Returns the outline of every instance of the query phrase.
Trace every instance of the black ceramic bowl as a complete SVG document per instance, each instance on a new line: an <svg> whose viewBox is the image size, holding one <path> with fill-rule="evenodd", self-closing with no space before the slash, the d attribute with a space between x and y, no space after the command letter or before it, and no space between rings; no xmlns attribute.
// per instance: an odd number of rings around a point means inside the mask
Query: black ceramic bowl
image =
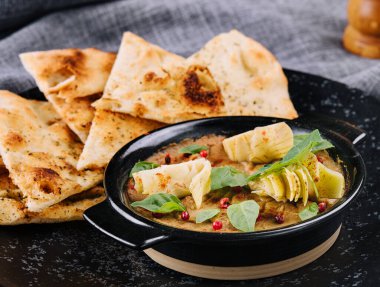
<svg viewBox="0 0 380 287"><path fill-rule="evenodd" d="M334 156L338 156L344 163L345 176L347 184L347 191L344 197L328 211L313 218L297 224L273 230L243 233L221 233L201 232L179 229L154 222L137 214L129 205L128 199L124 194L124 185L131 169L136 162L147 158L161 148L188 138L198 138L204 135L213 134L231 136L262 126L284 120L274 118L241 116L237 117L219 117L190 121L164 127L134 140L117 152L110 162L105 172L104 186L108 195L107 200L85 211L85 219L101 231L132 248L145 251L153 259L163 265L182 272L203 277L222 279L236 279L255 278L278 274L300 267L314 260L326 251L335 241L341 225L343 212L361 190L365 179L365 166L362 158L354 146L366 135L363 131L346 122L318 115L310 115L286 122L295 133L303 133L318 129L324 137L333 143L335 147L329 151Z"/></svg>

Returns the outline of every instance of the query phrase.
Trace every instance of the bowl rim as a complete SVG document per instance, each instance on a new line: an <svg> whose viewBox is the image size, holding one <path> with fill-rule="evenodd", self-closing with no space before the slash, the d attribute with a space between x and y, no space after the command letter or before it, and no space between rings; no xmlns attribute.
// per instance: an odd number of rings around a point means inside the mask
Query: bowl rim
<svg viewBox="0 0 380 287"><path fill-rule="evenodd" d="M220 116L200 119L190 120L169 125L162 127L141 136L131 141L122 147L112 158L105 170L103 183L107 195L107 199L110 203L113 209L127 220L131 221L135 224L146 226L156 229L161 230L163 235L168 235L172 238L181 239L194 239L207 241L216 239L220 241L249 240L259 240L265 238L272 238L285 235L294 234L306 229L313 228L320 223L328 220L337 215L349 204L356 198L364 185L366 177L366 170L364 160L352 142L341 134L325 127L315 127L342 140L346 148L350 149L353 154L351 160L356 169L356 174L350 188L346 193L347 197L338 201L331 209L307 220L283 227L273 229L247 232L211 232L197 231L179 228L159 223L149 219L139 214L130 207L123 203L121 198L123 190L114 190L113 185L113 180L110 176L111 171L120 159L127 156L128 149L136 143L150 137L154 136L162 131L170 128L197 124L197 123L221 121L233 118L238 119L252 120L257 119L274 123L282 121L287 122L294 123L301 128L303 124L300 117L292 120L270 117L244 116ZM342 120L338 120L351 126L354 125ZM315 123L310 124L315 126Z"/></svg>

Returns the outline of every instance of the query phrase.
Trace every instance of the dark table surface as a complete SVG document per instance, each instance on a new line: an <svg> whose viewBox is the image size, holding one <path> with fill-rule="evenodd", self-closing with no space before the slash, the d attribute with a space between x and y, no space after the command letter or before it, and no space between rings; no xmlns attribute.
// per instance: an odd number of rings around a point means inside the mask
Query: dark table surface
<svg viewBox="0 0 380 287"><path fill-rule="evenodd" d="M380 102L373 97L363 95L362 92L325 79L295 72L287 71L292 98L298 111L302 113L319 112L355 123L367 132L366 140L357 146L365 159L368 173L367 181L364 189L345 214L341 233L337 241L329 251L313 263L295 271L271 278L256 280L235 282L207 280L184 275L160 266L152 261L143 253L132 250L100 233L85 222L74 222L61 224L0 227L0 285L5 286L176 286L356 286L380 286L380 193L377 186L380 182L380 146L378 140L380 136Z"/></svg>

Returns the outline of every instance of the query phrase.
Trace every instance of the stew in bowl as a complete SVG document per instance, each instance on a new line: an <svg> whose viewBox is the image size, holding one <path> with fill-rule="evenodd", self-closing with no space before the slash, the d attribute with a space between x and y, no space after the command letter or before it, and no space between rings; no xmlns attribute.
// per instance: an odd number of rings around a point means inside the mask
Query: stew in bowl
<svg viewBox="0 0 380 287"><path fill-rule="evenodd" d="M137 213L156 222L178 228L203 232L243 232L275 229L298 223L313 217L320 213L327 212L345 193L346 188L343 163L338 156L334 157L327 152L334 145L321 136L317 129L309 133L294 134L291 128L283 122L255 128L249 131L229 137L213 134L205 135L199 138L188 138L176 143L169 144L142 161L137 161L130 173L130 177L125 186L125 193Z"/></svg>

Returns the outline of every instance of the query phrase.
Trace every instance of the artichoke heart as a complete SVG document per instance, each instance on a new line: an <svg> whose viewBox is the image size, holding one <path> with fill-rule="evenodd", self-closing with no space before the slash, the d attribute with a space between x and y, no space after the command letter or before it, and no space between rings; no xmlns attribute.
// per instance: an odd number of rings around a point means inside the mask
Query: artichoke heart
<svg viewBox="0 0 380 287"><path fill-rule="evenodd" d="M296 174L288 169L286 168L284 168L281 173L281 175L283 178L284 182L286 186L286 197L289 201L293 201L295 198L297 185L296 184Z"/></svg>
<svg viewBox="0 0 380 287"><path fill-rule="evenodd" d="M204 195L210 192L211 188L211 163L203 157L195 160L171 165L163 165L155 169L145 170L137 172L132 175L135 182L135 190L144 194L150 194L162 192L172 194L180 198L181 198L191 194L198 209L201 207Z"/></svg>
<svg viewBox="0 0 380 287"><path fill-rule="evenodd" d="M345 183L344 176L338 172L328 168L323 164L318 162L319 177L317 181L316 180L316 185L318 190L319 196L324 198L337 199L343 197L345 189Z"/></svg>
<svg viewBox="0 0 380 287"><path fill-rule="evenodd" d="M302 198L303 205L307 204L310 195L314 194L313 184L311 184L309 179L311 179L307 169L305 169L300 165L294 165L287 168L283 168L281 172L269 174L249 183L252 193L256 193L260 196L270 196L278 202L294 201L295 202Z"/></svg>
<svg viewBox="0 0 380 287"><path fill-rule="evenodd" d="M285 185L284 184L281 176L277 174L271 174L267 176L267 177L271 184L273 188L273 192L270 196L274 198L277 201L286 201L285 195L286 195L285 189Z"/></svg>
<svg viewBox="0 0 380 287"><path fill-rule="evenodd" d="M300 182L301 191L301 195L302 201L304 206L306 206L308 200L309 190L309 183L308 178L305 173L305 171L301 168L303 167L298 167L298 168L294 170L294 172L297 176Z"/></svg>
<svg viewBox="0 0 380 287"><path fill-rule="evenodd" d="M306 206L309 199L317 201L319 197L333 199L339 199L344 195L345 185L344 176L339 172L330 169L318 161L315 163L312 159L311 164L305 166L303 165L295 164L282 169L280 173L272 173L261 177L253 181L248 184L252 191L260 196L269 196L279 202L284 201L296 202L301 199L304 206Z"/></svg>
<svg viewBox="0 0 380 287"><path fill-rule="evenodd" d="M252 193L256 193L260 196L269 196L273 198L277 201L279 202L281 201L285 202L286 200L285 186L283 181L280 175L278 174L274 174L274 173L267 176L263 177L259 180L253 181L250 182L249 185L252 191Z"/></svg>
<svg viewBox="0 0 380 287"><path fill-rule="evenodd" d="M245 161L249 161L250 156L252 153L250 141L254 133L254 130L239 134L232 137L224 139L223 142L223 146L226 153L230 160L241 162Z"/></svg>
<svg viewBox="0 0 380 287"><path fill-rule="evenodd" d="M256 127L255 129L223 140L223 147L229 158L234 161L249 161L255 163L268 163L282 158L293 146L293 133L290 127L284 122L278 123L262 127Z"/></svg>
<svg viewBox="0 0 380 287"><path fill-rule="evenodd" d="M301 196L301 185L300 180L297 175L294 171L291 172L296 175L295 176L294 178L295 180L295 193L294 202L297 202L298 200Z"/></svg>
<svg viewBox="0 0 380 287"><path fill-rule="evenodd" d="M314 181L319 178L318 160L315 154L311 153L309 153L302 162L302 165L308 170L310 175L313 180Z"/></svg>

